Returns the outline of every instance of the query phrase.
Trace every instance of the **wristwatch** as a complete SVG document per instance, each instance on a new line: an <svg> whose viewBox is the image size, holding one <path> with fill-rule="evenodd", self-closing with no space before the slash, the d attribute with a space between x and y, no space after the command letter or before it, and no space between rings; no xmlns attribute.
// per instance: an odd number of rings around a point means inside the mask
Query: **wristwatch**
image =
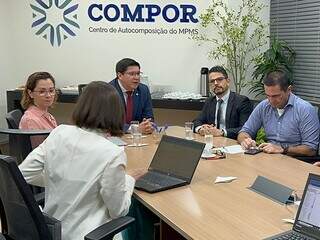
<svg viewBox="0 0 320 240"><path fill-rule="evenodd" d="M282 154L286 155L288 152L289 146L286 144L281 144L281 146L283 150Z"/></svg>

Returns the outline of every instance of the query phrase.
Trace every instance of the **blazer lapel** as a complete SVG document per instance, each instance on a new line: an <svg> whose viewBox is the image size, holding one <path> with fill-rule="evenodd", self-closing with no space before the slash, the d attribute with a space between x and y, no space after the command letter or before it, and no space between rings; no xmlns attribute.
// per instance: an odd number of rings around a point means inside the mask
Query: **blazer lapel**
<svg viewBox="0 0 320 240"><path fill-rule="evenodd" d="M122 101L123 105L126 111L126 105L123 93L120 86L118 82L119 81L116 77L115 81L115 85L114 85L119 94Z"/></svg>
<svg viewBox="0 0 320 240"><path fill-rule="evenodd" d="M235 94L234 92L230 92L230 93L227 105L226 112L226 119L225 117L226 124L226 128L230 128L231 113L235 103Z"/></svg>
<svg viewBox="0 0 320 240"><path fill-rule="evenodd" d="M212 104L210 108L209 110L208 108L209 113L208 111L209 116L208 117L210 123L210 119L214 125L215 123L215 119L216 109L216 105L217 101L216 100L216 96L213 96L212 100Z"/></svg>

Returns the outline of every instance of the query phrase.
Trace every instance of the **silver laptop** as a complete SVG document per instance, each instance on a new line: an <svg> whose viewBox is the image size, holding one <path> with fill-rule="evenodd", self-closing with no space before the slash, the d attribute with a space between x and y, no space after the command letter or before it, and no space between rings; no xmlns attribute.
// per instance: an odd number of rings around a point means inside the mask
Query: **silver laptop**
<svg viewBox="0 0 320 240"><path fill-rule="evenodd" d="M204 143L163 135L155 154L149 167L148 172L136 181L135 188L152 193L161 191L185 185L190 184L192 178L199 161L205 145Z"/></svg>
<svg viewBox="0 0 320 240"><path fill-rule="evenodd" d="M265 240L277 240L288 239L301 240L299 239L308 240L320 240L320 175L310 174L309 175L302 198L296 217L292 230L268 238Z"/></svg>

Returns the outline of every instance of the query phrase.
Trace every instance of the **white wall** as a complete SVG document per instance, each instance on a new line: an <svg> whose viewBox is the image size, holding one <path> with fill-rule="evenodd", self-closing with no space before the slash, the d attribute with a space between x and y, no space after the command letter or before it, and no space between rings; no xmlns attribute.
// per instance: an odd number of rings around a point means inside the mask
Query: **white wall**
<svg viewBox="0 0 320 240"><path fill-rule="evenodd" d="M88 29L90 26L99 27L129 27L138 28L145 27L149 28L160 27L167 29L173 28L177 29L186 27L192 29L197 25L179 23L169 24L160 19L155 24L149 23L111 23L104 20L98 23L91 21L87 15L88 6L93 3L110 3L110 1L86 0L73 0L71 5L79 3L79 7L77 11L80 29L72 28L78 36L65 39L60 47L52 47L48 41L34 34L40 27L30 28L33 21L30 4L38 5L35 0L22 1L18 0L0 0L0 24L1 30L0 47L1 57L0 61L1 89L0 126L4 125L3 117L6 111L5 91L25 83L27 77L31 72L43 70L51 72L56 78L58 87L81 83L85 83L95 80L103 80L108 81L113 79L115 63L123 57L132 57L141 63L142 71L148 75L149 81L156 85L172 85L175 90L198 92L199 72L202 66L210 66L217 64L207 59L207 49L198 45L186 35L181 34L173 35L116 34L106 33L90 33ZM187 1L174 1L175 5L184 4L193 4L197 7L199 13L211 0ZM57 9L47 12L47 21L53 23L61 21L61 11ZM151 3L163 6L170 3L169 1L126 1L133 7L137 3ZM269 10L267 9L264 16L265 20L269 22ZM230 4L237 4L238 0L230 0ZM124 1L111 1L117 5ZM268 0L260 0L268 3Z"/></svg>
<svg viewBox="0 0 320 240"><path fill-rule="evenodd" d="M1 0L0 9L0 29L1 33L0 42L0 84L1 88L0 93L0 127L6 127L4 116L7 111L6 96L6 90L11 88L13 85L9 82L12 78L13 72L13 54L10 48L10 44L9 44L12 39L12 35L11 28L12 26L8 19L12 19L12 16L8 13L10 13L10 1ZM8 136L0 135L0 143L6 140Z"/></svg>

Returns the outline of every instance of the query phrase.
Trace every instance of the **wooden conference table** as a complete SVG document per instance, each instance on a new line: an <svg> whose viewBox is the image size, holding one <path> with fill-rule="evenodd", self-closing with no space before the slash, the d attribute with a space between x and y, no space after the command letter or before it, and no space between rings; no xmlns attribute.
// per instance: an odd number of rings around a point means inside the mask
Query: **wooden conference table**
<svg viewBox="0 0 320 240"><path fill-rule="evenodd" d="M282 221L283 218L292 218L295 210L293 206L287 206L279 204L246 188L252 185L258 174L296 190L300 198L309 172L320 174L320 168L305 163L284 155L278 154L273 155L262 153L253 156L240 153L238 154L227 154L226 159L216 160L200 160L191 184L187 186L177 188L153 194L149 194L135 189L135 197L167 224L187 239L204 240L227 240L240 239L244 240L261 239L291 228L292 226ZM142 140L150 145L138 148L132 147L125 147L128 159L128 169L148 167L157 146L151 134ZM234 140L221 137L215 137L213 146L226 146L236 144ZM234 176L239 178L231 183L213 184L216 176ZM169 127L166 133L171 136L184 137L184 129L180 127ZM203 141L203 137L196 136L196 140Z"/></svg>

